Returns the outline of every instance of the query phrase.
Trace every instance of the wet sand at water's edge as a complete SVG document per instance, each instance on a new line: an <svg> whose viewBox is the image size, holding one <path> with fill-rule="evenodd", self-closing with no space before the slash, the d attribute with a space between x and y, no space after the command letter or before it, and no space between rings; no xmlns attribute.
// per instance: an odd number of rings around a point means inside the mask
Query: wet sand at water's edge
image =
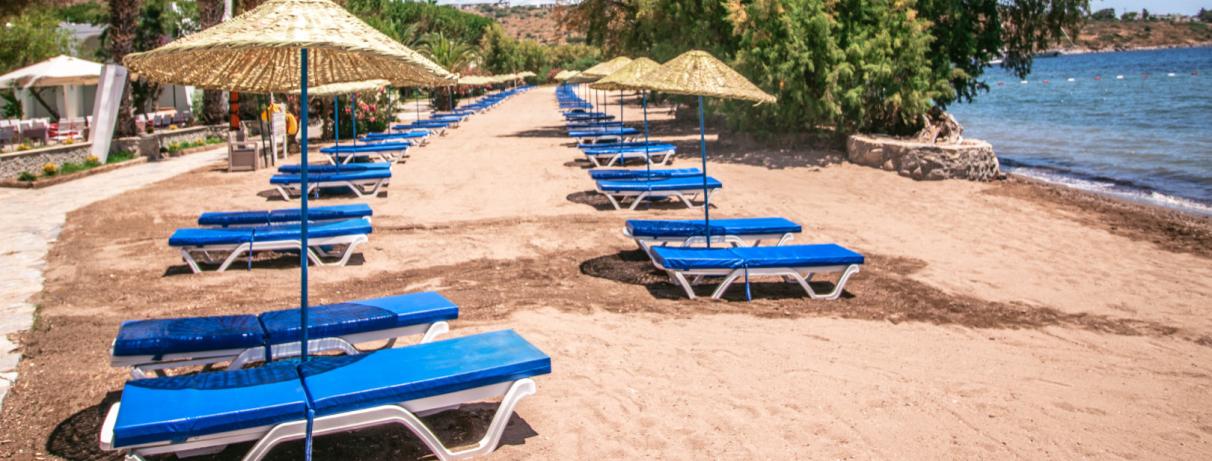
<svg viewBox="0 0 1212 461"><path fill-rule="evenodd" d="M1206 221L1011 179L997 183L915 182L888 172L846 164L803 168L816 153L732 152L712 141L711 175L725 183L712 211L715 217L783 216L805 225L795 243L835 242L864 253L868 260L839 301L809 301L795 284L755 279L749 303L738 284L723 302L689 301L621 233L625 218L694 218L702 211L671 207L633 212L608 210L561 131L551 88L537 88L467 122L395 166L387 193L364 200L374 208L374 234L348 267L313 268L311 298L317 304L420 290L439 290L462 307L450 336L512 327L553 357L553 374L537 378L538 394L521 403L493 459L910 458L1211 458L1212 437L1212 226ZM217 164L73 211L49 255L35 328L19 337L24 357L0 417L0 459L121 459L96 448L101 417L118 396L127 371L108 368L108 348L120 321L137 318L252 313L297 305L298 259L290 255L259 257L253 269L193 275L165 241L174 228L190 226L200 211L290 207L271 193L267 172L227 174ZM427 452L402 426L317 438L316 459L414 459ZM440 437L455 444L477 440L493 415L489 404L426 417ZM653 115L660 137L677 140L682 152L675 166L698 166L692 147L695 127ZM272 452L270 459L298 459L303 445L289 442ZM200 459L240 459L246 445ZM313 205L353 203L353 198L323 198Z"/></svg>

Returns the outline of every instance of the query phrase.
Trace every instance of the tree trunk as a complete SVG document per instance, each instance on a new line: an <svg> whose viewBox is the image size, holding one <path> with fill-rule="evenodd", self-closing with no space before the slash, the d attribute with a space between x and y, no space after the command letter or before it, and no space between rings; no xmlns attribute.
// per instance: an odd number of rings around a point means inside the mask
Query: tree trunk
<svg viewBox="0 0 1212 461"><path fill-rule="evenodd" d="M121 64L124 57L133 51L133 44L136 30L138 14L140 7L140 0L109 0L110 20L110 27L108 33L111 57L115 63ZM115 131L118 136L130 136L136 134L136 126L133 112L130 83L128 78L125 84L120 103Z"/></svg>
<svg viewBox="0 0 1212 461"><path fill-rule="evenodd" d="M226 121L227 110L224 104L224 93L220 90L204 90L203 97L203 108L202 119L208 124L220 124ZM198 0L197 6L200 24L203 29L209 28L221 22L224 10L224 0Z"/></svg>

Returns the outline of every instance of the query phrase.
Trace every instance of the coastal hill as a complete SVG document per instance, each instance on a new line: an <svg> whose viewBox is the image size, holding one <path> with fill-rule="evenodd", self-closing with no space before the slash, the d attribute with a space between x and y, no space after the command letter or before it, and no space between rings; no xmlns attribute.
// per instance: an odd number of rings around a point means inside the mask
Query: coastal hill
<svg viewBox="0 0 1212 461"><path fill-rule="evenodd" d="M577 43L583 41L561 28L559 22L558 10L559 6L554 5L532 6L506 6L494 4L477 4L459 7L464 11L495 19L510 36L519 39L530 39L546 45L556 45L568 43Z"/></svg>
<svg viewBox="0 0 1212 461"><path fill-rule="evenodd" d="M1179 22L1163 20L1149 21L1130 21L1103 20L1090 21L1083 25L1078 35L1072 43L1059 45L1065 51L1104 51L1149 48L1158 48L1212 44L1212 24L1192 20Z"/></svg>

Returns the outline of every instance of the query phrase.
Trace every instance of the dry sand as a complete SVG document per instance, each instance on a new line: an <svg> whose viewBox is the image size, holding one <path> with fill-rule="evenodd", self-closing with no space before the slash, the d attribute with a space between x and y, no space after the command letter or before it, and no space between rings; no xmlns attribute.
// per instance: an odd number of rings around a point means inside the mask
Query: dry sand
<svg viewBox="0 0 1212 461"><path fill-rule="evenodd" d="M816 153L742 153L714 142L711 174L725 182L712 216L784 216L806 225L799 242L837 242L868 254L868 262L838 301L811 301L794 287L774 282L755 283L755 301L689 301L655 271L619 232L627 217L695 218L702 211L671 208L633 212L605 211L561 131L551 88L539 88L473 119L396 166L387 193L366 200L375 208L375 233L350 267L313 269L312 301L320 303L424 289L441 290L463 309L452 335L513 327L552 356L554 372L538 379L539 394L523 402L493 459L701 458L1141 458L1209 459L1212 448L1212 264L1208 221L1063 192L1016 180L1000 183L916 182L877 170L845 164L821 168L791 166ZM268 193L268 172L227 174L214 167L137 190L72 213L51 252L36 327L24 336L20 376L0 414L0 459L110 459L95 448L100 415L118 396L126 372L106 367L107 347L120 321L133 318L254 312L292 306L297 300L297 265L294 257L262 258L253 270L191 275L164 241L175 227L188 226L200 211L288 206ZM317 459L411 459L425 453L404 429L388 428L317 439ZM489 406L429 417L441 436L457 442L477 437L492 414ZM655 116L661 137L690 142L694 128ZM298 443L275 450L272 459L298 459ZM244 445L214 459L238 459ZM355 201L323 198L316 205Z"/></svg>

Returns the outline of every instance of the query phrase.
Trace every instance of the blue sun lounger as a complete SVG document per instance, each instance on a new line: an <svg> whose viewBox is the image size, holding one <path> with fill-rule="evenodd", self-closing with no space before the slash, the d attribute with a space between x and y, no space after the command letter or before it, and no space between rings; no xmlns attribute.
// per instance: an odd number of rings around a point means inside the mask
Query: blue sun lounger
<svg viewBox="0 0 1212 461"><path fill-rule="evenodd" d="M701 170L697 168L681 168L677 169L654 169L650 170L642 169L592 169L588 171L591 179L598 180L631 180L654 179L680 178L687 177L701 177L703 174Z"/></svg>
<svg viewBox="0 0 1212 461"><path fill-rule="evenodd" d="M359 138L359 142L369 142L367 143L380 142L405 141L417 146L422 146L428 143L428 139L431 134L429 130L417 129L419 130L413 130L401 132L393 132L369 133Z"/></svg>
<svg viewBox="0 0 1212 461"><path fill-rule="evenodd" d="M251 258L252 254L259 251L293 250L301 252L301 226L296 223L265 226L226 228L189 228L177 229L169 238L169 246L179 249L183 259L194 273L203 272L195 256L201 256L207 263L221 262L216 271L223 272L242 255ZM367 242L372 229L369 219L360 218L341 221L309 224L307 256L315 265L345 265L358 246ZM336 258L336 262L326 263L322 258ZM340 253L333 253L333 247L344 248Z"/></svg>
<svg viewBox="0 0 1212 461"><path fill-rule="evenodd" d="M358 197L373 195L382 187L388 183L391 177L391 169L373 169L370 170L313 174L309 174L309 185L307 193L312 194L318 197L321 189L345 188ZM278 174L271 177L270 183L274 185L284 199L288 201L303 193L301 189L301 174Z"/></svg>
<svg viewBox="0 0 1212 461"><path fill-rule="evenodd" d="M344 164L308 164L308 170L310 174L321 174L347 172L353 172L375 170L390 170L392 164L388 162L352 162ZM277 172L285 174L300 174L302 167L300 164L280 165Z"/></svg>
<svg viewBox="0 0 1212 461"><path fill-rule="evenodd" d="M302 364L278 362L259 368L130 381L125 384L120 401L109 408L101 428L100 445L103 450L126 449L138 457L175 453L180 457L217 453L233 443L255 442L243 458L251 461L260 460L283 441L303 439L310 425L313 437L390 424L407 426L441 460L461 459L493 452L519 401L536 392L534 377L551 373L551 358L510 329L351 356L315 357ZM470 448L451 452L418 417L457 408L462 405L496 399L501 401L484 437Z"/></svg>
<svg viewBox="0 0 1212 461"><path fill-rule="evenodd" d="M350 163L356 158L377 158L383 162L393 163L406 157L406 151L413 145L407 141L391 140L393 141L376 142L353 145L348 143L337 146L328 146L320 149L320 152L329 156L329 160L334 164L341 163Z"/></svg>
<svg viewBox="0 0 1212 461"><path fill-rule="evenodd" d="M747 296L749 292L749 279L758 276L775 276L796 280L812 299L835 299L840 296L848 279L858 271L865 258L858 253L835 244L816 244L812 245L792 245L757 247L699 248L653 247L651 254L657 267L666 271L674 282L681 286L691 299L696 297L692 285L707 277L724 277L712 295L712 299L719 299L736 279L744 277ZM841 273L832 292L822 294L815 293L809 282L816 273ZM686 277L694 277L692 282Z"/></svg>
<svg viewBox="0 0 1212 461"><path fill-rule="evenodd" d="M759 217L757 218L737 218L711 219L711 239L713 243L719 243L730 246L759 246L763 243L773 241L775 246L780 246L791 240L794 234L802 233L802 226L785 218L777 217ZM624 235L635 240L638 246L651 254L651 246L689 246L705 244L707 226L701 218L690 220L627 220Z"/></svg>
<svg viewBox="0 0 1212 461"><path fill-rule="evenodd" d="M693 208L692 200L696 200L704 191L704 184L702 175L696 177L683 177L653 180L600 180L596 182L597 191L605 195L616 209L622 209L624 204L629 198L633 201L628 209L635 210L641 202L669 198L677 198L689 208ZM722 187L722 183L716 179L708 176L707 185L708 193L714 195L716 191Z"/></svg>
<svg viewBox="0 0 1212 461"><path fill-rule="evenodd" d="M197 224L201 226L236 227L299 223L301 216L301 210L297 208L289 209L221 212L205 212L198 216ZM309 208L309 222L315 223L362 218L369 219L373 213L369 205L363 204L342 205L315 207Z"/></svg>
<svg viewBox="0 0 1212 461"><path fill-rule="evenodd" d="M676 154L676 145L666 143L633 146L605 144L599 147L585 147L581 150L596 167L607 167L624 164L629 160L636 159L653 164L662 164L669 163Z"/></svg>
<svg viewBox="0 0 1212 461"><path fill-rule="evenodd" d="M579 120L577 121L570 121L566 123L566 127L570 130L581 130L603 128L616 128L624 126L622 121L583 121Z"/></svg>
<svg viewBox="0 0 1212 461"><path fill-rule="evenodd" d="M568 133L570 137L577 138L578 143L589 143L612 142L623 141L641 132L637 129L628 127L620 127L616 128L593 129L581 130L573 130Z"/></svg>
<svg viewBox="0 0 1212 461"><path fill-rule="evenodd" d="M111 367L129 367L134 378L148 377L168 369L190 366L212 366L226 362L228 370L240 369L251 363L278 360L299 355L300 314L298 308L266 312L259 315L243 315L137 320L123 322L111 346ZM449 330L448 321L458 318L458 306L437 292L419 292L309 307L309 353L339 351L348 354L362 353L355 345L375 341L388 341L384 348L395 347L397 338L422 335L421 343L428 342Z"/></svg>

